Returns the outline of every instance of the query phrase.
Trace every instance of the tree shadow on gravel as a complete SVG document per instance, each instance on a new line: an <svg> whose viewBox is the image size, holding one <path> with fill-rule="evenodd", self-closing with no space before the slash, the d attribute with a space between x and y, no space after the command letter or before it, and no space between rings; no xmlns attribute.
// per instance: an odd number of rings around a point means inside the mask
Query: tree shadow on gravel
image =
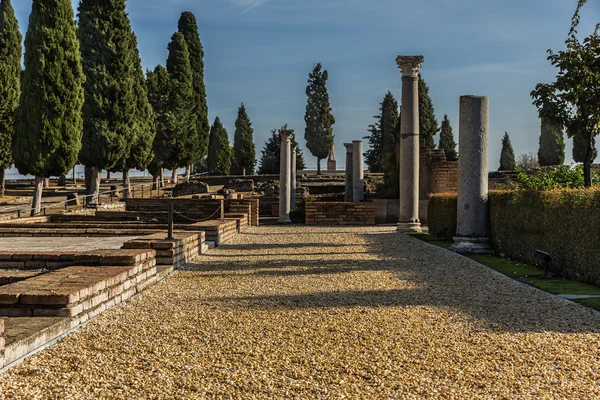
<svg viewBox="0 0 600 400"><path fill-rule="evenodd" d="M230 296L203 298L203 301L226 302L230 307L265 309L345 308L360 307L370 308L431 306L443 309L451 309L471 316L495 333L514 332L600 333L600 313L523 285L496 273L465 257L388 230L386 233L367 233L359 235L368 247L372 260L355 260L349 252L347 260L310 259L310 253L289 251L288 256L299 255L301 260L285 259L250 261L227 260L197 264L191 269L207 277L243 275L259 277L329 275L344 274L359 271L387 270L395 274L401 282L410 282L411 289L403 289L327 292L320 292L317 286L313 293L297 294L280 293L275 295L238 297ZM229 249L243 249L245 245L230 245Z"/></svg>

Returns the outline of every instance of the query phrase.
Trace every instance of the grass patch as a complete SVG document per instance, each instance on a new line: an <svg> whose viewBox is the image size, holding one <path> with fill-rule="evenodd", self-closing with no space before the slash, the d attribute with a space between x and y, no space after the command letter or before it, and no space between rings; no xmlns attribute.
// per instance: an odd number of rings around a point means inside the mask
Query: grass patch
<svg viewBox="0 0 600 400"><path fill-rule="evenodd" d="M505 275L520 282L524 283L553 294L594 295L600 295L600 288L595 286L558 277L549 273L547 279L543 278L544 274L543 269L530 265L518 262L505 258L487 255L472 255L468 257ZM437 246L447 249L450 248L453 242L441 239L429 234L416 233L410 235L416 238ZM576 300L576 302L599 311L600 311L600 298L585 299Z"/></svg>

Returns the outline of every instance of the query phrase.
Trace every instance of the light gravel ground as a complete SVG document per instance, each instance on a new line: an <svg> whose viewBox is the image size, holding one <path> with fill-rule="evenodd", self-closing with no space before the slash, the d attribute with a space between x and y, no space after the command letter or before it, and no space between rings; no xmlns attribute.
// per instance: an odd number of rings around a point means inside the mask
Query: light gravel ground
<svg viewBox="0 0 600 400"><path fill-rule="evenodd" d="M0 398L171 399L403 399L442 398L573 399L600 398L600 318L597 312L518 284L460 256L397 233L390 227L358 228L259 227L236 237L235 241L203 256L192 270L180 272L131 301L107 313L73 335L0 376Z"/></svg>

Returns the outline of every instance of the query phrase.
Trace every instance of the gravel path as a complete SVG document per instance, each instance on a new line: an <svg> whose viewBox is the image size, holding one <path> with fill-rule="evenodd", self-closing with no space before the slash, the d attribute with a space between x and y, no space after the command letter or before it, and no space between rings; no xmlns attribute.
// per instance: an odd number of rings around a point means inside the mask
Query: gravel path
<svg viewBox="0 0 600 400"><path fill-rule="evenodd" d="M78 332L0 376L0 398L171 399L382 399L452 398L571 399L600 398L600 313L518 284L460 256L400 234L388 227L356 228L259 227L236 237L235 242L208 253L190 270L180 272L131 301L108 312Z"/></svg>

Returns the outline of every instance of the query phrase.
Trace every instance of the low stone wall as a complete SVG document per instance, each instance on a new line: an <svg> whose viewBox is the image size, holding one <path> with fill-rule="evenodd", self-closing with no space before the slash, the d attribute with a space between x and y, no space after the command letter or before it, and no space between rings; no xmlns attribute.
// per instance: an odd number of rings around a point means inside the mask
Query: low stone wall
<svg viewBox="0 0 600 400"><path fill-rule="evenodd" d="M238 200L228 199L224 201L224 203L226 212L233 213L238 213L247 214L250 221L251 226L259 226L259 217L260 199L248 199Z"/></svg>
<svg viewBox="0 0 600 400"><path fill-rule="evenodd" d="M237 232L237 222L234 220L226 220L222 219L220 220L210 220L187 225L179 225L175 227L179 230L192 231L203 231L205 234L206 241L214 242L216 246L219 246L231 240L231 239Z"/></svg>
<svg viewBox="0 0 600 400"><path fill-rule="evenodd" d="M360 203L338 202L307 202L305 206L306 214L306 225L375 225L376 207L375 203Z"/></svg>
<svg viewBox="0 0 600 400"><path fill-rule="evenodd" d="M232 220L236 222L237 232L240 233L246 231L250 225L249 221L248 216L247 214L227 213L226 212L224 220L225 218L226 222L228 220Z"/></svg>
<svg viewBox="0 0 600 400"><path fill-rule="evenodd" d="M224 200L215 200L176 198L177 199L166 198L164 199L126 199L126 210L140 213L149 216L153 216L156 218L164 218L168 213L170 204L173 204L175 213L174 216L175 221L187 223L204 219L214 219L223 218L224 210Z"/></svg>
<svg viewBox="0 0 600 400"><path fill-rule="evenodd" d="M0 367L1 369L4 365L4 361L5 343L5 339L4 335L5 331L5 327L4 320L0 318Z"/></svg>
<svg viewBox="0 0 600 400"><path fill-rule="evenodd" d="M184 232L173 232L173 240L166 239L164 234L156 234L133 240L126 242L121 249L153 249L156 253L156 265L172 265L178 268L192 260L192 258L205 252L204 241L205 243L205 232L194 233Z"/></svg>

